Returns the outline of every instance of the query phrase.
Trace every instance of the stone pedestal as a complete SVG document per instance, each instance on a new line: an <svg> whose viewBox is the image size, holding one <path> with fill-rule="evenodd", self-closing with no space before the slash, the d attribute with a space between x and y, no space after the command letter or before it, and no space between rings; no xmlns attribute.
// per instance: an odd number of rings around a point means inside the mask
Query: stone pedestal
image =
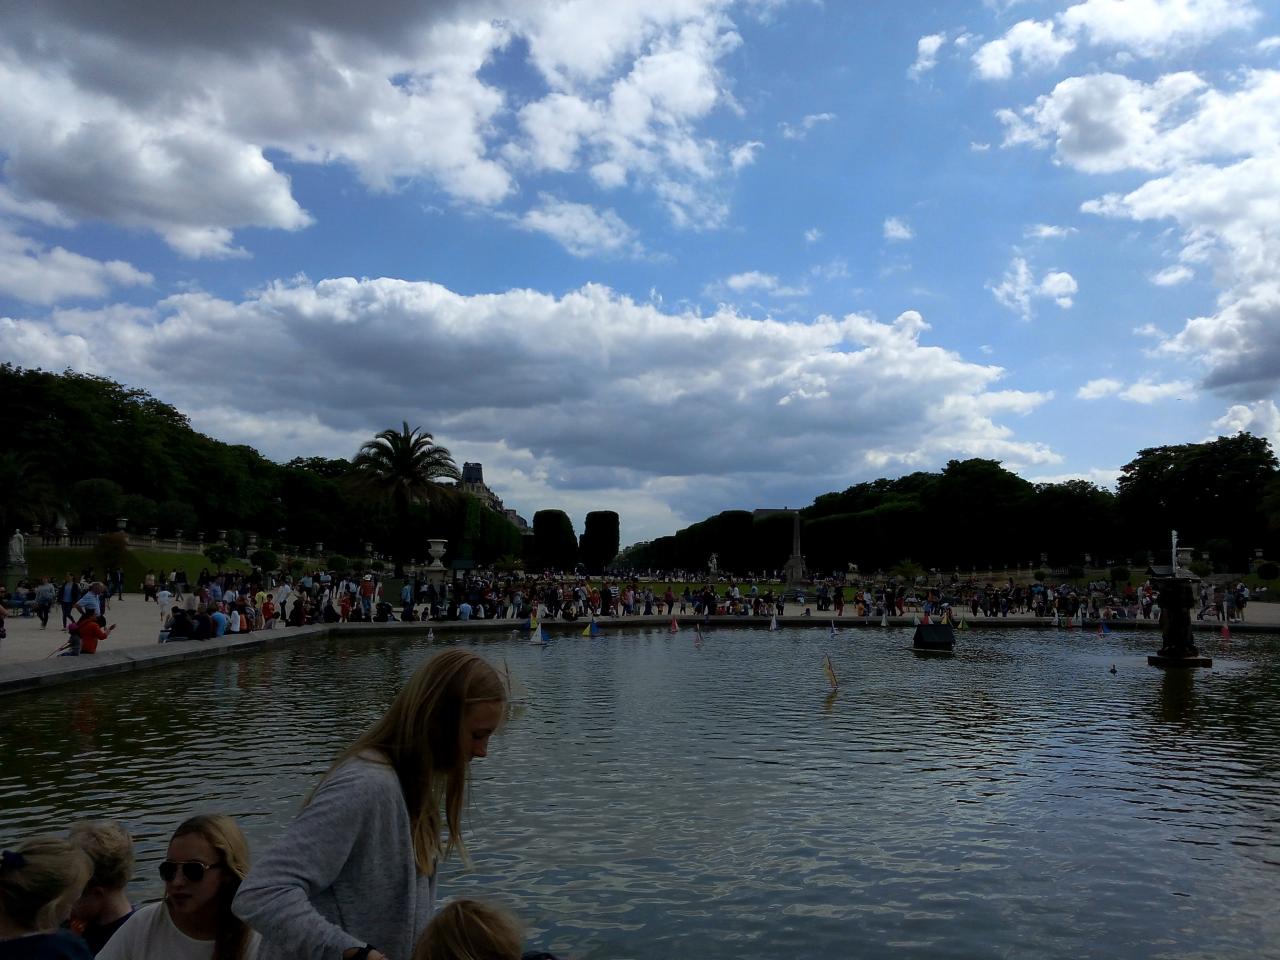
<svg viewBox="0 0 1280 960"><path fill-rule="evenodd" d="M443 586L449 579L449 571L444 567L442 560L448 541L444 539L429 539L428 544L428 549L431 559L422 572L424 580L439 587Z"/></svg>
<svg viewBox="0 0 1280 960"><path fill-rule="evenodd" d="M805 579L805 566L803 557L797 554L793 554L784 565L783 572L784 582L788 588L793 588L801 584Z"/></svg>
<svg viewBox="0 0 1280 960"><path fill-rule="evenodd" d="M1148 573L1157 573L1152 582L1159 595L1160 618L1163 646L1157 653L1148 657L1149 665L1165 668L1192 668L1212 666L1212 659L1201 654L1193 641L1191 623L1191 611L1195 603L1193 584L1199 581L1198 577L1188 575L1174 567L1165 573L1164 569L1149 568Z"/></svg>
<svg viewBox="0 0 1280 960"><path fill-rule="evenodd" d="M11 594L14 591L20 581L29 579L29 566L25 563L12 563L3 568L3 581L6 588Z"/></svg>

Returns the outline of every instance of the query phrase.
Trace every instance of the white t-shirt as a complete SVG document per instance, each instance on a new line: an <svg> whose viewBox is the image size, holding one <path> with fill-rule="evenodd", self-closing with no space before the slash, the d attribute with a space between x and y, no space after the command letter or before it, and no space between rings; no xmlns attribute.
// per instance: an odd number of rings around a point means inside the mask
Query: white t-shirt
<svg viewBox="0 0 1280 960"><path fill-rule="evenodd" d="M164 902L148 904L136 911L111 938L97 956L103 960L212 960L215 941L194 939L185 935L174 925ZM261 937L252 931L244 960L255 960Z"/></svg>
<svg viewBox="0 0 1280 960"><path fill-rule="evenodd" d="M173 594L165 589L161 589L156 594L156 600L162 615L167 613L172 603L173 598Z"/></svg>

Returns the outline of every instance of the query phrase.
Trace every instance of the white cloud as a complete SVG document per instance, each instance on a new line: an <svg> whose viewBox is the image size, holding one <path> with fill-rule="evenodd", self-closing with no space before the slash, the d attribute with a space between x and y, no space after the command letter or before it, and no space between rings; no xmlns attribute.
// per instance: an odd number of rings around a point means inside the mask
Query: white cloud
<svg viewBox="0 0 1280 960"><path fill-rule="evenodd" d="M368 190L384 192L423 182L455 203L491 209L516 193L519 172L586 170L605 189L631 185L650 190L677 225L717 226L727 214L723 177L755 155L749 143L729 150L698 130L713 109L735 106L717 65L740 41L721 0L621 1L603 7L579 2L387 3L353 17L347 7L281 0L232 19L217 5L187 4L157 19L123 3L82 4L52 0L6 12L0 47L0 147L7 183L0 205L9 211L20 197L28 217L102 221L155 231L180 253L194 257L246 256L235 237L241 227L299 230L310 224L281 162L348 166ZM485 71L497 57L518 50L548 90L513 114L507 92Z"/></svg>
<svg viewBox="0 0 1280 960"><path fill-rule="evenodd" d="M5 186L0 183L0 217L12 217L42 224L47 226L68 227L75 225L73 221L59 210L57 206L47 201L22 199Z"/></svg>
<svg viewBox="0 0 1280 960"><path fill-rule="evenodd" d="M1075 41L1058 35L1052 21L1023 20L1011 27L1003 37L985 44L975 51L972 59L980 78L991 80L1006 79L1012 75L1015 57L1025 67L1032 69L1046 69L1054 66L1075 47Z"/></svg>
<svg viewBox="0 0 1280 960"><path fill-rule="evenodd" d="M1005 421L1040 408L1049 394L1000 389L1002 370L928 343L929 325L912 310L887 323L855 314L785 324L720 308L712 314L670 313L593 284L559 297L529 290L462 296L434 283L338 278L273 284L238 302L197 293L169 297L148 308L56 312L48 317L0 318L0 355L26 357L32 366L84 369L147 387L162 399L181 396L198 430L220 409L219 434L231 442L249 442L280 459L302 453L350 456L356 439L403 419L426 426L459 457L480 446L506 442L505 470L527 470L524 488L538 507L580 489L634 489L638 511L665 499L694 520L730 502L790 502L895 468L933 468L953 457L989 456L1017 468L1059 462L1059 455L1037 440L1020 438ZM212 341L255 344L214 377L190 377L191 344ZM710 436L732 423L752 423L751 443L666 443L672 422L690 436ZM306 364L279 364L301 345L351 337L358 330L360 350L314 351ZM305 442L290 440L283 425L307 424ZM95 348L103 329L111 330L111 350ZM430 389L423 390L423 358L430 358ZM663 365L637 344L664 350ZM928 370L930 390L920 391L920 370ZM251 412L259 419L236 421L236 411Z"/></svg>
<svg viewBox="0 0 1280 960"><path fill-rule="evenodd" d="M1015 59L1025 68L1034 70L1054 67L1082 43L1090 46L1117 48L1116 59L1122 63L1135 57L1156 58L1186 47L1201 45L1229 31L1251 27L1260 14L1250 0L1085 0L1068 7L1050 21L1023 20L1013 25L1004 35L979 47L972 58L978 77L990 80L1008 79L1014 73Z"/></svg>
<svg viewBox="0 0 1280 960"><path fill-rule="evenodd" d="M1175 286L1190 280L1194 275L1194 271L1184 264L1177 264L1164 268L1151 278L1152 283L1159 286Z"/></svg>
<svg viewBox="0 0 1280 960"><path fill-rule="evenodd" d="M974 141L970 143L970 150L974 152L985 152L989 151L991 146L990 143Z"/></svg>
<svg viewBox="0 0 1280 960"><path fill-rule="evenodd" d="M759 141L748 141L733 149L730 153L730 160L732 168L737 170L754 163L758 151L763 148L763 143Z"/></svg>
<svg viewBox="0 0 1280 960"><path fill-rule="evenodd" d="M805 242L810 244L815 243L821 239L823 235L822 231L815 227L805 230L804 235Z"/></svg>
<svg viewBox="0 0 1280 960"><path fill-rule="evenodd" d="M1024 234L1027 238L1036 239L1056 239L1063 238L1077 232L1077 228L1059 226L1041 223L1028 227Z"/></svg>
<svg viewBox="0 0 1280 960"><path fill-rule="evenodd" d="M837 115L829 112L805 115L797 127L785 122L781 123L779 127L785 139L803 140L816 125L834 120Z"/></svg>
<svg viewBox="0 0 1280 960"><path fill-rule="evenodd" d="M741 292L755 289L764 290L772 290L778 286L778 279L775 275L762 273L758 271L749 271L732 275L724 281L726 286L737 292Z"/></svg>
<svg viewBox="0 0 1280 960"><path fill-rule="evenodd" d="M888 217L883 224L883 235L886 240L895 241L907 241L914 238L914 232L908 223L898 217Z"/></svg>
<svg viewBox="0 0 1280 960"><path fill-rule="evenodd" d="M28 302L46 305L72 299L100 299L116 287L151 285L155 278L123 260L100 261L57 247L49 249L31 239L9 231L0 222L0 293Z"/></svg>
<svg viewBox="0 0 1280 960"><path fill-rule="evenodd" d="M636 232L613 210L598 211L590 205L566 201L543 193L539 207L527 211L517 222L521 228L546 234L557 241L569 252L577 257L626 255L639 256L644 252L636 239Z"/></svg>
<svg viewBox="0 0 1280 960"><path fill-rule="evenodd" d="M915 61L908 70L908 75L913 79L918 79L922 74L931 70L936 66L938 52L946 41L946 34L938 33L920 37L917 43L917 56Z"/></svg>
<svg viewBox="0 0 1280 960"><path fill-rule="evenodd" d="M1259 41L1256 45L1255 49L1261 53L1268 53L1275 50L1280 49L1280 36L1271 36Z"/></svg>
<svg viewBox="0 0 1280 960"><path fill-rule="evenodd" d="M732 275L723 280L723 286L736 293L743 293L753 291L761 291L777 297L796 297L808 295L809 290L803 286L793 286L782 284L776 275L753 271L747 271L742 273Z"/></svg>
<svg viewBox="0 0 1280 960"><path fill-rule="evenodd" d="M1228 31L1247 28L1259 18L1259 12L1250 0L1085 0L1066 9L1058 19L1068 33L1082 35L1092 45L1118 47L1142 57L1158 57L1180 48L1203 44Z"/></svg>
<svg viewBox="0 0 1280 960"><path fill-rule="evenodd" d="M1028 476L1028 481L1035 484L1059 484L1077 480L1083 480L1103 488L1114 490L1122 472L1120 468L1093 468L1088 470L1054 474L1040 474Z"/></svg>
<svg viewBox="0 0 1280 960"><path fill-rule="evenodd" d="M1041 296L1053 299L1058 306L1064 309L1072 308L1074 295L1078 292L1078 284L1071 274L1064 272L1050 272L1044 276L1039 286L1038 291Z"/></svg>
<svg viewBox="0 0 1280 960"><path fill-rule="evenodd" d="M1167 74L1148 84L1110 73L1072 78L1022 112L1001 114L1007 126L1006 141L1052 147L1059 161L1092 174L1132 171L1154 175L1126 193L1110 193L1082 204L1082 212L1137 222L1173 221L1181 231L1179 263L1158 271L1152 279L1163 286L1185 281L1201 265L1221 289L1215 313L1187 319L1181 331L1159 344L1158 351L1202 366L1205 387L1226 391L1247 402L1265 398L1280 386L1280 238L1275 226L1280 215L1280 70L1246 70L1233 77L1233 88L1219 90L1192 73Z"/></svg>
<svg viewBox="0 0 1280 960"><path fill-rule="evenodd" d="M1146 323L1134 328L1132 332L1137 336L1162 341L1168 338L1165 332L1155 325L1151 323Z"/></svg>
<svg viewBox="0 0 1280 960"><path fill-rule="evenodd" d="M1071 274L1060 271L1049 271L1037 282L1027 261L1022 257L1014 257L1000 283L986 285L1000 304L1016 312L1025 320L1031 319L1034 314L1034 300L1042 298L1052 299L1061 309L1069 309L1073 304L1074 295L1078 292L1078 284Z"/></svg>
<svg viewBox="0 0 1280 960"><path fill-rule="evenodd" d="M1078 389L1077 394L1078 399L1092 400L1116 394L1123 388L1123 382L1110 378L1099 378L1087 382Z"/></svg>
<svg viewBox="0 0 1280 960"><path fill-rule="evenodd" d="M1157 382L1150 378L1144 377L1116 393L1120 398L1141 404L1148 405L1162 400L1173 399L1185 399L1183 395L1190 396L1194 395L1194 384L1189 381L1179 380L1164 382Z"/></svg>
<svg viewBox="0 0 1280 960"><path fill-rule="evenodd" d="M1275 449L1280 449L1280 411L1273 400L1261 400L1248 404L1237 404L1230 406L1223 416L1213 422L1212 426L1217 435L1228 435L1240 432L1247 432L1266 438Z"/></svg>

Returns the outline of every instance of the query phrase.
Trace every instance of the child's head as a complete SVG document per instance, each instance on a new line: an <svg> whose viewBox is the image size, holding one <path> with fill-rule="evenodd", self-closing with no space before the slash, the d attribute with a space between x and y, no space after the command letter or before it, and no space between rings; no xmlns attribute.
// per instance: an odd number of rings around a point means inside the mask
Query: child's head
<svg viewBox="0 0 1280 960"><path fill-rule="evenodd" d="M0 914L13 926L29 932L52 930L68 917L73 904L92 874L93 866L88 856L69 840L53 836L41 836L23 842L0 852Z"/></svg>
<svg viewBox="0 0 1280 960"><path fill-rule="evenodd" d="M519 921L506 910L477 900L461 899L452 901L435 914L416 945L412 960L519 960L522 954L523 934Z"/></svg>
<svg viewBox="0 0 1280 960"><path fill-rule="evenodd" d="M135 863L132 839L126 829L114 820L79 821L72 825L69 832L70 841L88 856L92 864L92 874L72 908L73 916L88 923L100 922L104 914L113 911L112 899L126 888L133 876Z"/></svg>

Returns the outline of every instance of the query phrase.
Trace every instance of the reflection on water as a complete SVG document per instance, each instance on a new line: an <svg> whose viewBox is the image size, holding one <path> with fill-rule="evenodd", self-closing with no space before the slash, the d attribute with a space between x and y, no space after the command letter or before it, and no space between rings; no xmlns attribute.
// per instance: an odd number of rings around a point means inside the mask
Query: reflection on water
<svg viewBox="0 0 1280 960"><path fill-rule="evenodd" d="M446 866L441 891L506 900L528 921L537 944L577 958L682 957L1245 957L1276 955L1280 926L1273 906L1280 865L1280 639L1237 635L1210 672L1161 672L1144 664L1153 638L1017 631L962 634L954 658L915 657L906 631L711 631L703 636L632 631L535 647L502 633L467 641L511 673L522 697L476 773L469 827L474 870ZM219 809L240 818L257 850L271 843L335 753L379 714L401 681L434 647L421 640L325 641L313 647L214 661L0 701L0 842L89 816L121 818L140 840L139 898L159 893L155 869L172 826L195 810ZM842 683L832 696L821 664L829 652Z"/></svg>

